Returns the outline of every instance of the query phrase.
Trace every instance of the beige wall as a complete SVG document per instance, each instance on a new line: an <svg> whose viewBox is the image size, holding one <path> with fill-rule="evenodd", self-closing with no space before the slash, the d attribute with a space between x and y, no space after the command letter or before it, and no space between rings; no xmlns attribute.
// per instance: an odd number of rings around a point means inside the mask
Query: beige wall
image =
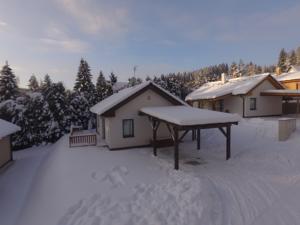
<svg viewBox="0 0 300 225"><path fill-rule="evenodd" d="M231 96L224 99L224 109L225 113L227 111L230 113L236 113L242 116L243 116L243 101L241 97L237 96Z"/></svg>
<svg viewBox="0 0 300 225"><path fill-rule="evenodd" d="M135 146L148 145L152 137L152 130L150 122L146 116L142 116L138 115L139 110L143 107L152 106L168 106L173 104L153 91L152 90L148 90L120 108L116 112L115 117L106 117L106 142L111 149L118 148L130 147ZM123 138L122 119L134 119L134 137L130 138ZM157 139L164 138L171 138L165 124L161 123L157 135Z"/></svg>
<svg viewBox="0 0 300 225"><path fill-rule="evenodd" d="M285 81L281 82L287 89L294 90L300 89L300 82L299 80L296 80L292 81Z"/></svg>
<svg viewBox="0 0 300 225"><path fill-rule="evenodd" d="M282 113L282 97L272 96L260 96L260 94L263 90L267 90L274 89L274 86L267 80L266 80L256 88L253 90L251 94L245 97L245 117L262 116L281 115ZM250 110L250 98L253 98L252 97L256 98L256 110Z"/></svg>
<svg viewBox="0 0 300 225"><path fill-rule="evenodd" d="M11 153L10 140L9 136L7 137L3 137L5 138L0 139L0 167L4 165L6 163L11 160Z"/></svg>

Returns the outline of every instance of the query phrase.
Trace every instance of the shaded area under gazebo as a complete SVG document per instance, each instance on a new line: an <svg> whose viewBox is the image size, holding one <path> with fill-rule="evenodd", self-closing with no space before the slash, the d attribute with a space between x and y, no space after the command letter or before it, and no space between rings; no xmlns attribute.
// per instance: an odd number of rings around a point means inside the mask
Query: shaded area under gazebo
<svg viewBox="0 0 300 225"><path fill-rule="evenodd" d="M174 147L174 167L177 171L179 168L179 143L189 131L196 131L197 141L197 149L200 149L200 134L202 129L218 128L221 132L226 138L226 160L230 159L231 153L231 125L237 125L239 121L239 117L237 115L196 108L188 106L165 106L163 107L147 107L140 109L140 115L144 115L148 117L151 123L153 134L153 138L152 142L153 148L153 153L156 157L157 153L157 131L161 123L165 123L169 131L173 141Z"/></svg>

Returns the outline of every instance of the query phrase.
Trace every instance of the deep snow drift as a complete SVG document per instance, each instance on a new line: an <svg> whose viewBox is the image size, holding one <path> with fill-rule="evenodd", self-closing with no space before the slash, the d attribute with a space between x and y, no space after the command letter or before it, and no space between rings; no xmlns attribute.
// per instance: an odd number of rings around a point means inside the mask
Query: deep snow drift
<svg viewBox="0 0 300 225"><path fill-rule="evenodd" d="M141 224L150 225L170 224L174 225L215 224L239 225L244 224L274 225L299 224L300 218L300 149L300 133L299 128L287 142L278 142L274 131L277 127L273 119L251 119L246 121L242 120L239 126L233 126L232 133L232 157L229 161L225 161L225 137L216 129L202 131L201 151L196 151L196 142L191 142L189 136L180 147L180 171L173 170L173 153L172 148L159 149L157 157L152 157L151 148L111 151L98 147L68 148L67 137L63 138L57 143L39 168L31 187L26 203L17 219L17 225L77 225L81 224L92 225L115 225L124 224L128 225Z"/></svg>

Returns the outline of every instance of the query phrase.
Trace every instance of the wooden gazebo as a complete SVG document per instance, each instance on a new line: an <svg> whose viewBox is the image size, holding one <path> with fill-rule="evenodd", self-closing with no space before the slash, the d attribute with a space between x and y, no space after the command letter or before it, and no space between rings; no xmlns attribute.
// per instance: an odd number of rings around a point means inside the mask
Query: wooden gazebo
<svg viewBox="0 0 300 225"><path fill-rule="evenodd" d="M197 149L200 149L200 135L201 129L218 128L226 138L226 160L230 159L231 151L230 149L231 145L231 125L238 125L239 117L233 114L225 113L202 109L195 108L188 106L165 106L163 107L145 107L140 110L140 114L147 116L151 122L153 133L153 138L152 142L153 146L153 153L156 157L157 153L157 131L161 123L165 123L168 129L173 140L174 146L174 167L177 171L179 168L179 143L190 130L196 130L197 136Z"/></svg>

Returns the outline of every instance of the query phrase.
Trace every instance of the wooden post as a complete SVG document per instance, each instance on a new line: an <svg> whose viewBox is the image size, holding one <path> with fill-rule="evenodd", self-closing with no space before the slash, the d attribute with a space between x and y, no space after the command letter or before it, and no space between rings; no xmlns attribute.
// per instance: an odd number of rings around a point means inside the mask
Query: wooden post
<svg viewBox="0 0 300 225"><path fill-rule="evenodd" d="M231 125L227 125L226 130L226 160L228 160L231 156L231 148L230 150L231 144Z"/></svg>
<svg viewBox="0 0 300 225"><path fill-rule="evenodd" d="M195 129L192 129L192 140L193 142L196 138Z"/></svg>
<svg viewBox="0 0 300 225"><path fill-rule="evenodd" d="M200 137L201 139L200 134L200 128L197 128L197 149L200 150Z"/></svg>
<svg viewBox="0 0 300 225"><path fill-rule="evenodd" d="M157 128L156 130L157 122L154 120L152 120L153 137L152 143L153 145L153 155L156 156L157 156L157 147L156 143L157 135Z"/></svg>
<svg viewBox="0 0 300 225"><path fill-rule="evenodd" d="M174 166L175 170L178 170L179 168L179 148L178 133L178 129L175 127L173 127L174 135Z"/></svg>

